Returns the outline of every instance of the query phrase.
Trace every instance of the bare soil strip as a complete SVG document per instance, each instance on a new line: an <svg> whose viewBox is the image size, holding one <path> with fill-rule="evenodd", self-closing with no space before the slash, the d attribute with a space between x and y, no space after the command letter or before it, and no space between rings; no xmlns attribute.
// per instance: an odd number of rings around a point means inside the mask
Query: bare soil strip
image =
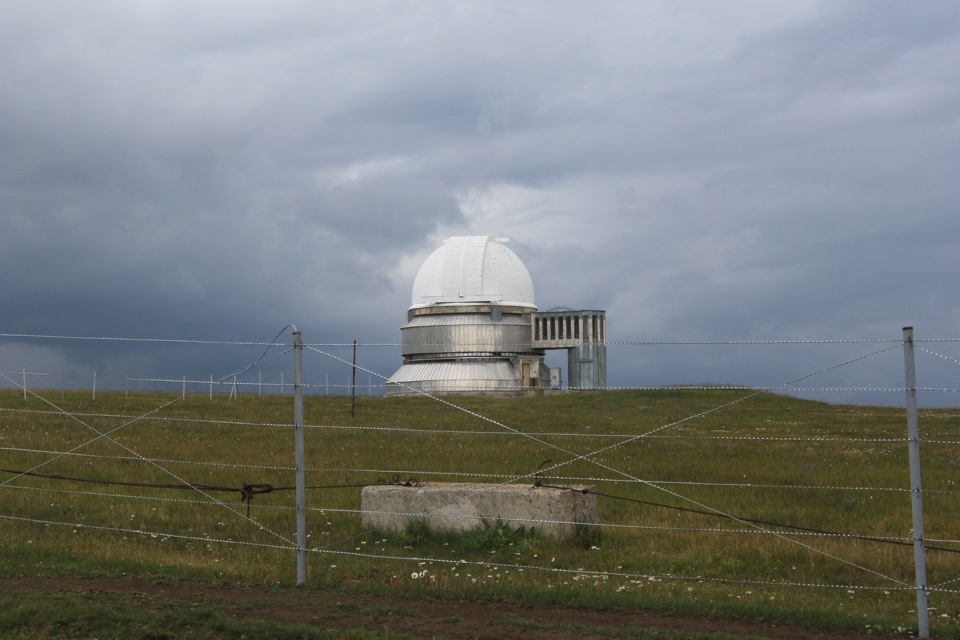
<svg viewBox="0 0 960 640"><path fill-rule="evenodd" d="M251 588L226 588L189 584L158 585L141 580L36 578L0 578L0 589L22 591L34 590L133 595L147 608L156 599L184 600L224 611L233 617L310 625L320 628L359 628L457 640L507 640L513 638L532 640L604 639L610 636L599 631L604 627L621 629L652 628L705 632L722 632L754 638L785 640L850 640L858 635L758 622L653 613L641 611L599 611L548 606L523 607L509 603L422 599L349 593L340 591L274 590Z"/></svg>

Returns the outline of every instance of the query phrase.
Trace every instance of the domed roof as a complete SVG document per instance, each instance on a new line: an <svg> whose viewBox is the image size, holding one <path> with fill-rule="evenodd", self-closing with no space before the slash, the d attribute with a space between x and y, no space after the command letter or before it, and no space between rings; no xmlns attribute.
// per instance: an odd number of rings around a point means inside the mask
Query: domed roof
<svg viewBox="0 0 960 640"><path fill-rule="evenodd" d="M414 281L411 308L418 308L436 304L487 304L492 303L536 309L532 280L521 259L503 244L509 240L488 236L459 236L450 238L423 263Z"/></svg>

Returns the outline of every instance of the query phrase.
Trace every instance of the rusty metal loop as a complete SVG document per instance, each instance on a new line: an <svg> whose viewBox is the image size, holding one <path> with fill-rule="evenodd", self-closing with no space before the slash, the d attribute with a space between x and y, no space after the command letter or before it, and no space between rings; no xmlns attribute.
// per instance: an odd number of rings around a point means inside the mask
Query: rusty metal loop
<svg viewBox="0 0 960 640"><path fill-rule="evenodd" d="M394 473L391 480L387 481L382 479L377 479L377 484L380 484L396 486L415 487L419 486L419 481L416 477L412 477L405 482L402 482L398 473Z"/></svg>
<svg viewBox="0 0 960 640"><path fill-rule="evenodd" d="M244 501L251 501L254 495L270 493L274 491L274 487L270 484L248 484L244 483L240 490L241 494L241 499Z"/></svg>
<svg viewBox="0 0 960 640"><path fill-rule="evenodd" d="M534 473L533 475L534 479L534 487L538 487L542 486L542 482L545 477L541 471L543 467L552 462L553 461L549 459L542 462Z"/></svg>

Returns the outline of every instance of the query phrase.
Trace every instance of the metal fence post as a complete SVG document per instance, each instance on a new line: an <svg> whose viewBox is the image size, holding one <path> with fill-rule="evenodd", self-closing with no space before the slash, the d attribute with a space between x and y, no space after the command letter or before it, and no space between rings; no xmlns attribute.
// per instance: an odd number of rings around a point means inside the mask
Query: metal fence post
<svg viewBox="0 0 960 640"><path fill-rule="evenodd" d="M351 416L355 417L356 391L356 364L357 342L355 339L353 342L353 361L351 379Z"/></svg>
<svg viewBox="0 0 960 640"><path fill-rule="evenodd" d="M929 619L924 543L919 436L917 412L916 375L914 356L914 344L913 327L903 327L903 333L906 387L906 400L910 473L910 489L912 500L913 538L915 569L918 624L918 638L929 638Z"/></svg>
<svg viewBox="0 0 960 640"><path fill-rule="evenodd" d="M296 477L295 486L296 496L297 586L306 585L306 517L305 496L303 422L302 373L302 351L303 347L301 333L295 329L293 333L294 343L294 380L293 384L294 400L295 456L295 471Z"/></svg>

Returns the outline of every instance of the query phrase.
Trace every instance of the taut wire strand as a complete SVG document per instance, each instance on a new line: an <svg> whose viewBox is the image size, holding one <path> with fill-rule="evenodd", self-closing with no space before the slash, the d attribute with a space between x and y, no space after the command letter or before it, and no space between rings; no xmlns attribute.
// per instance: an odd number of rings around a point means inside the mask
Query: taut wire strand
<svg viewBox="0 0 960 640"><path fill-rule="evenodd" d="M66 411L52 402L30 390L23 388L30 394L86 428L98 434L98 436L78 445L66 453L72 453L101 439L107 440L174 479L181 484L188 484L174 472L159 464L150 461L136 451L112 438L111 435L129 426L182 400L184 396L179 396L140 416L128 421L109 431L103 432ZM193 488L212 501L269 534L289 544L293 544L291 540L259 523L199 488ZM258 359L225 376L221 380L239 375L260 363L279 338L292 325L287 325L277 334ZM0 483L1 488L27 473L33 473L63 456L57 455L32 467L23 473L14 476ZM3 374L3 377L18 387L23 386Z"/></svg>
<svg viewBox="0 0 960 640"><path fill-rule="evenodd" d="M579 460L587 461L611 472L619 474L685 501L703 509L708 509L747 526L762 529L759 525L739 520L731 515L670 490L633 476L623 471L601 463L593 458L601 453L620 447L643 437L712 413L737 404L759 395L784 388L801 381L900 347L903 341L896 341L894 345L835 364L775 386L760 390L739 399L675 422L662 426L647 433L587 454L579 455L556 445L526 434L519 430L444 400L418 390L424 396L518 434L572 457L566 461L550 467L547 471L567 465ZM878 576L898 584L907 584L901 581L816 548L803 542L775 532L769 532L783 540L861 570ZM501 486L529 478L536 474L526 474L494 486ZM349 365L356 366L342 358L313 348L321 354ZM365 372L386 379L380 373L358 367ZM336 543L332 543L323 547L331 546Z"/></svg>

